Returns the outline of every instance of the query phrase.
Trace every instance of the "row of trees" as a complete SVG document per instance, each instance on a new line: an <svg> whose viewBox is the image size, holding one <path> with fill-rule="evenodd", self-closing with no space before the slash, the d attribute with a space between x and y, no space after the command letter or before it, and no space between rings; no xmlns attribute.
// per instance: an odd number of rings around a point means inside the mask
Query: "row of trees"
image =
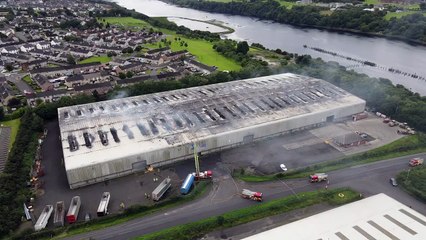
<svg viewBox="0 0 426 240"><path fill-rule="evenodd" d="M426 42L426 17L420 13L402 17L401 19L393 18L389 21L384 19L387 11L363 11L363 7L350 7L342 11L335 11L329 15L320 14L322 10L328 10L328 8L307 5L303 6L293 6L290 10L282 6L275 0L269 0L265 1L261 0L224 2L204 1L182 0L168 0L171 2L178 5L210 12L214 12L255 17L262 19L272 20L277 22L300 26L316 27L358 31L360 32L382 34L395 37L399 37L415 41Z"/></svg>
<svg viewBox="0 0 426 240"><path fill-rule="evenodd" d="M43 130L43 121L30 109L25 109L25 112L21 119L21 124L13 147L8 157L4 171L0 176L0 217L0 237L4 236L10 233L19 226L21 218L23 214L22 205L25 202L31 197L31 193L26 186L26 184L29 179L29 174L34 158L38 142L37 141L37 134Z"/></svg>

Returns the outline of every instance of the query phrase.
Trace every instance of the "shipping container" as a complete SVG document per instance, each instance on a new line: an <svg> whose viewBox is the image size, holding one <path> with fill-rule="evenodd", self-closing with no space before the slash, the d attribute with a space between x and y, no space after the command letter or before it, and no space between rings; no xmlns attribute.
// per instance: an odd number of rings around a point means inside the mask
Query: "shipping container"
<svg viewBox="0 0 426 240"><path fill-rule="evenodd" d="M64 226L64 215L65 209L64 211L65 206L64 205L64 201L59 201L61 202L57 202L55 206L54 221L54 226L59 226L57 227Z"/></svg>
<svg viewBox="0 0 426 240"><path fill-rule="evenodd" d="M154 201L158 201L170 187L171 185L171 180L168 176L168 178L164 179L155 189L152 193L152 198Z"/></svg>
<svg viewBox="0 0 426 240"><path fill-rule="evenodd" d="M194 176L192 174L188 174L188 175L183 183L181 187L181 194L187 194L190 190L193 184L194 180Z"/></svg>
<svg viewBox="0 0 426 240"><path fill-rule="evenodd" d="M108 213L108 207L110 199L110 193L108 192L104 192L102 195L102 197L100 203L98 207L97 214L98 217L107 215Z"/></svg>
<svg viewBox="0 0 426 240"><path fill-rule="evenodd" d="M45 228L48 222L53 210L53 206L51 205L46 205L46 206L43 210L34 227L35 231L39 231Z"/></svg>
<svg viewBox="0 0 426 240"><path fill-rule="evenodd" d="M81 201L79 196L74 196L71 201L69 209L66 217L68 222L68 223L72 223L76 222L78 218L78 214L80 209Z"/></svg>

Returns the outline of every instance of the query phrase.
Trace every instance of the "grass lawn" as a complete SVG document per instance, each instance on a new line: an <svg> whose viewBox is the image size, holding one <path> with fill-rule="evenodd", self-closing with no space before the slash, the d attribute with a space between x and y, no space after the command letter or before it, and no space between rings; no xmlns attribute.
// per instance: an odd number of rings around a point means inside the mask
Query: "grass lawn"
<svg viewBox="0 0 426 240"><path fill-rule="evenodd" d="M136 27L141 28L146 27L150 27L152 26L148 23L144 21L130 17L106 17L98 19L98 22L105 23L110 23L111 25L115 25L125 27Z"/></svg>
<svg viewBox="0 0 426 240"><path fill-rule="evenodd" d="M188 43L188 47L180 46L179 42L174 41L175 36L171 36L166 39L173 42L170 47L173 51L181 50L185 49L189 51L192 55L196 56L197 60L207 65L212 66L216 66L220 70L236 71L241 69L240 65L231 59L229 59L221 55L212 48L213 44L207 41L195 39L188 39L180 36L181 40ZM149 43L151 44L144 44L144 47L150 48L152 49L159 48L159 44L163 47L165 46L164 43Z"/></svg>
<svg viewBox="0 0 426 240"><path fill-rule="evenodd" d="M174 51L184 50L185 49L189 51L192 55L196 56L197 60L207 65L212 66L216 66L220 70L236 71L241 69L240 65L234 61L223 56L217 52L213 48L213 43L203 40L195 39L191 39L180 36L181 41L185 41L188 45L188 47L180 46L180 42L174 40L175 36L173 35L166 38L170 41L172 41L170 48ZM147 47L152 46L158 49L158 43L154 44L146 45ZM164 46L163 42L161 46Z"/></svg>
<svg viewBox="0 0 426 240"><path fill-rule="evenodd" d="M358 192L345 188L340 188L342 189L337 189L317 191L301 193L287 197L274 200L270 200L257 204L253 204L248 207L235 210L220 215L207 218L197 221L169 228L152 233L136 238L139 240L153 240L160 239L164 240L185 239L197 239L210 232L220 229L224 229L250 222L271 216L276 215L311 206L321 203L328 204L333 206L340 205L362 199Z"/></svg>
<svg viewBox="0 0 426 240"><path fill-rule="evenodd" d="M30 76L31 75L27 75L21 79L24 80L27 84L31 85L33 82Z"/></svg>
<svg viewBox="0 0 426 240"><path fill-rule="evenodd" d="M290 2L279 0L277 0L275 1L279 2L281 6L285 6L287 9L291 9L294 5L298 5L297 4L296 2Z"/></svg>
<svg viewBox="0 0 426 240"><path fill-rule="evenodd" d="M397 178L399 184L407 191L423 201L426 202L426 166L422 165L424 166L413 167L408 171L404 171L399 174Z"/></svg>
<svg viewBox="0 0 426 240"><path fill-rule="evenodd" d="M380 0L365 0L364 3L369 4L379 4L380 2Z"/></svg>
<svg viewBox="0 0 426 240"><path fill-rule="evenodd" d="M58 67L58 65L49 63L48 65L47 63L47 67Z"/></svg>
<svg viewBox="0 0 426 240"><path fill-rule="evenodd" d="M393 17L400 18L404 16L405 16L417 13L422 13L418 11L405 11L403 12L388 12L385 16L384 18L387 20L389 20ZM426 12L424 12L423 15L426 16Z"/></svg>
<svg viewBox="0 0 426 240"><path fill-rule="evenodd" d="M95 56L85 59L84 60L79 62L79 64L83 64L88 63L97 62L106 63L111 61L111 58L105 55L101 56Z"/></svg>
<svg viewBox="0 0 426 240"><path fill-rule="evenodd" d="M16 119L12 120L3 122L0 122L1 125L4 126L11 127L11 137L9 147L9 151L13 145L14 142L16 138L18 130L19 130L20 123L20 119Z"/></svg>

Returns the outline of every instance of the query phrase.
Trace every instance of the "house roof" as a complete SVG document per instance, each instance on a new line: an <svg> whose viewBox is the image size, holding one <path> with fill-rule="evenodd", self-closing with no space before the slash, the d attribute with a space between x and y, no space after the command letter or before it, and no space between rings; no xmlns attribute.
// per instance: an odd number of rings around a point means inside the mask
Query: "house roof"
<svg viewBox="0 0 426 240"><path fill-rule="evenodd" d="M79 91L94 90L99 88L110 87L112 88L112 86L110 82L100 82L102 83L91 84L87 84L74 87L75 92L76 91Z"/></svg>

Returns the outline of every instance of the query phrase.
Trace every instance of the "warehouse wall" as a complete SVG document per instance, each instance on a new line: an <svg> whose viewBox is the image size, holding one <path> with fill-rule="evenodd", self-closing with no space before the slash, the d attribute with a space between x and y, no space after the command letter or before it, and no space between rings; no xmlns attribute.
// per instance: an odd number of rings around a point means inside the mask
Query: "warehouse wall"
<svg viewBox="0 0 426 240"><path fill-rule="evenodd" d="M198 151L204 154L219 151L252 142L298 130L315 127L326 122L327 117L333 116L333 119L340 119L364 111L365 106L365 102L359 102L359 103L313 113L301 115L280 120L251 126L246 128L229 131L224 133L214 134L198 138ZM145 160L147 165L152 165L156 167L187 159L193 157L192 143L171 146L153 151L143 153L133 156L128 156L111 161L89 166L76 169L67 170L67 176L71 188L75 188L130 174L130 173L143 170L145 166Z"/></svg>

